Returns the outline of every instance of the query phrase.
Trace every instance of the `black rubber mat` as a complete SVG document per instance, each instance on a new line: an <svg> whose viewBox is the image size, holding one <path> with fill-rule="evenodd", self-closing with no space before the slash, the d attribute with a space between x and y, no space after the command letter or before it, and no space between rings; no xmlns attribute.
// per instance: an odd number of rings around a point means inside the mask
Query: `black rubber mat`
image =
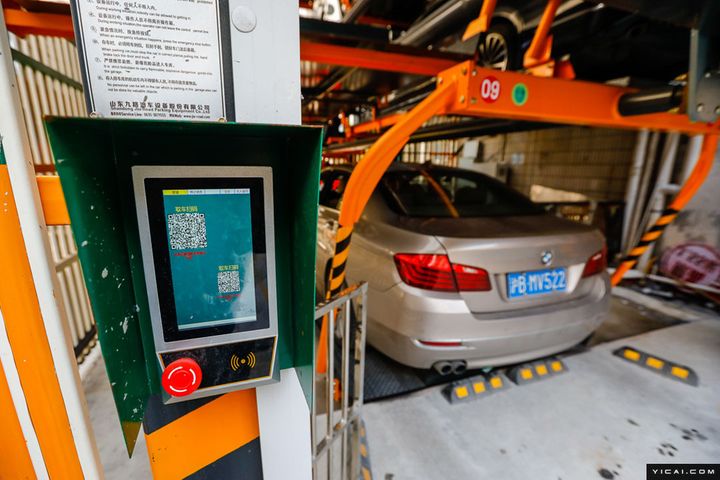
<svg viewBox="0 0 720 480"><path fill-rule="evenodd" d="M483 370L472 370L458 376L451 375L443 377L433 370L418 370L399 364L368 345L366 348L364 393L366 402L372 402L417 391L429 387L449 383L456 380L482 374ZM652 311L628 301L620 300L615 302L607 319L593 335L578 345L559 354L560 357L566 357L585 352L595 345L640 334L649 331L679 324L684 322L675 318ZM509 365L499 369L504 370L513 366Z"/></svg>
<svg viewBox="0 0 720 480"><path fill-rule="evenodd" d="M368 345L366 349L364 391L365 402L367 403L409 393L433 386L448 383L455 380L472 376L482 372L478 370L468 371L461 375L454 375L442 376L433 370L418 370L398 363Z"/></svg>

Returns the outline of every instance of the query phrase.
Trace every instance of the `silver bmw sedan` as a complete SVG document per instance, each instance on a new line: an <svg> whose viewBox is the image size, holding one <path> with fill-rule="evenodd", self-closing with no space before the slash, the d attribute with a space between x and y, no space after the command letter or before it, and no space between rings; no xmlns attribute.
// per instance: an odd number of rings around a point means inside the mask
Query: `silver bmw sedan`
<svg viewBox="0 0 720 480"><path fill-rule="evenodd" d="M347 268L347 282L368 281L368 340L371 345L398 362L417 368L433 368L442 374L460 373L466 369L513 364L561 352L585 340L603 321L609 309L610 284L606 268L606 249L603 235L596 229L552 216L524 196L492 178L470 170L414 164L393 164L382 178L353 233ZM322 171L318 231L317 285L320 295L327 289L340 204L351 169L347 167L331 167Z"/></svg>

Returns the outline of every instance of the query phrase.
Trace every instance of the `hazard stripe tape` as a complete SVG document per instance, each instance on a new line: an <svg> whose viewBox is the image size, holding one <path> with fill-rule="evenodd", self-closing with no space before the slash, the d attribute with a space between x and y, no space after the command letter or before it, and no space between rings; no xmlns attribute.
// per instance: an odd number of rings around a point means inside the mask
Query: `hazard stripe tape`
<svg viewBox="0 0 720 480"><path fill-rule="evenodd" d="M642 240L645 241L651 242L659 238L662 233L664 229L663 228L659 229L661 230L649 231L644 235L643 234Z"/></svg>
<svg viewBox="0 0 720 480"><path fill-rule="evenodd" d="M369 448L367 440L365 424L361 419L360 426L360 454L361 476L362 480L372 480L372 470L370 460Z"/></svg>
<svg viewBox="0 0 720 480"><path fill-rule="evenodd" d="M336 252L344 250L348 247L353 230L353 227L346 227L340 226L336 234Z"/></svg>
<svg viewBox="0 0 720 480"><path fill-rule="evenodd" d="M335 252L332 263L330 283L330 295L331 297L339 293L342 288L343 283L345 279L345 273L349 248L352 236L353 227L342 227L341 225L336 234L336 243Z"/></svg>
<svg viewBox="0 0 720 480"><path fill-rule="evenodd" d="M671 215L662 216L657 220L656 224L660 226L664 226L669 224L673 221L676 216L675 214Z"/></svg>
<svg viewBox="0 0 720 480"><path fill-rule="evenodd" d="M332 277L335 278L342 276L345 271L346 265L347 264L343 262L343 263L333 268L332 273Z"/></svg>
<svg viewBox="0 0 720 480"><path fill-rule="evenodd" d="M634 348L629 346L624 346L612 351L614 355L624 360L637 365L666 377L693 386L699 386L699 379L695 371L688 366L676 363L663 358Z"/></svg>
<svg viewBox="0 0 720 480"><path fill-rule="evenodd" d="M187 478L237 478L262 478L250 476L245 477L245 470L251 470L261 464L260 448L252 448L253 442L259 443L259 428L255 390L251 389L229 393L215 398L164 405L159 396L152 397L148 403L144 423L147 447L154 480L171 480ZM211 477L200 476L201 471L214 472Z"/></svg>
<svg viewBox="0 0 720 480"><path fill-rule="evenodd" d="M235 450L204 468L188 476L185 480L231 479L232 478L252 480L258 480L263 478L262 461L260 454L260 440L259 437Z"/></svg>
<svg viewBox="0 0 720 480"><path fill-rule="evenodd" d="M637 261L662 234L668 225L672 222L679 212L672 208L668 208L663 211L661 216L652 227L648 229L637 244L620 262L626 265L627 263L631 269L637 262Z"/></svg>
<svg viewBox="0 0 720 480"><path fill-rule="evenodd" d="M348 248L338 254L334 255L332 263L333 267L343 264L347 259L349 251L349 248Z"/></svg>

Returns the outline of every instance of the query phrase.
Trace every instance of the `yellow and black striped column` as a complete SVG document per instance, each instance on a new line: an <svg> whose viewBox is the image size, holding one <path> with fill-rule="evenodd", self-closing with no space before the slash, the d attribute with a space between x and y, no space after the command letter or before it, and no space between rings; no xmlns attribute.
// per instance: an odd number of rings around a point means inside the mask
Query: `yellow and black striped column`
<svg viewBox="0 0 720 480"><path fill-rule="evenodd" d="M238 478L245 480L261 480L263 476L256 394L254 388L230 393L221 396L165 405L159 396L152 396L147 404L143 424L153 477L157 480L214 480Z"/></svg>
<svg viewBox="0 0 720 480"><path fill-rule="evenodd" d="M346 266L349 250L353 230L353 226L346 227L340 226L336 234L335 252L333 257L330 278L328 293L328 299L341 292L343 283L345 279Z"/></svg>
<svg viewBox="0 0 720 480"><path fill-rule="evenodd" d="M676 217L679 211L673 208L668 208L663 211L661 216L655 223L641 238L637 245L621 260L620 264L614 273L612 279L612 284L615 285L621 280L625 273L634 267L640 258L662 234L669 224L671 224Z"/></svg>
<svg viewBox="0 0 720 480"><path fill-rule="evenodd" d="M631 262L630 269L634 266L642 255L646 252L650 245L660 237L665 229L675 218L679 212L671 208L662 211L662 215L650 229L643 235L638 243L622 261L622 263Z"/></svg>
<svg viewBox="0 0 720 480"><path fill-rule="evenodd" d="M718 134L705 134L699 158L691 173L676 196L652 227L642 236L640 241L622 260L620 264L613 274L611 280L613 286L619 284L626 272L635 266L639 258L649 247L654 242L661 236L667 226L674 221L680 211L693 197L708 176L714 162L718 143Z"/></svg>
<svg viewBox="0 0 720 480"><path fill-rule="evenodd" d="M340 226L336 234L335 250L330 270L328 287L326 291L326 299L329 299L341 292L345 277L346 266L353 229L353 226L347 227ZM320 374L326 373L327 369L327 357L328 353L327 346L327 318L323 316L321 327L319 340L316 355L316 372Z"/></svg>

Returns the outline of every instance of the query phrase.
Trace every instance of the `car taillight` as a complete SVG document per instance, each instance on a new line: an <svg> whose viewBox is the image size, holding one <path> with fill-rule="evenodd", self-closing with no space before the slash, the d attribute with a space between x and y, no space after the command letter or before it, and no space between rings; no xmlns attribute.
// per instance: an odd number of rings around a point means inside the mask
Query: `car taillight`
<svg viewBox="0 0 720 480"><path fill-rule="evenodd" d="M603 272L607 267L607 247L604 245L602 250L596 253L589 258L586 264L583 272L582 277L587 277Z"/></svg>
<svg viewBox="0 0 720 480"><path fill-rule="evenodd" d="M429 290L454 292L461 291L487 291L491 289L488 273L484 269L462 265L452 264L446 255L420 254L395 254L394 259L400 276L404 283L415 287Z"/></svg>
<svg viewBox="0 0 720 480"><path fill-rule="evenodd" d="M405 283L412 286L425 289L440 291L457 291L449 260L446 255L419 254L396 254L394 258L400 276Z"/></svg>
<svg viewBox="0 0 720 480"><path fill-rule="evenodd" d="M459 291L489 291L491 288L489 276L486 270L479 268L456 264L452 264L453 271L458 288Z"/></svg>

